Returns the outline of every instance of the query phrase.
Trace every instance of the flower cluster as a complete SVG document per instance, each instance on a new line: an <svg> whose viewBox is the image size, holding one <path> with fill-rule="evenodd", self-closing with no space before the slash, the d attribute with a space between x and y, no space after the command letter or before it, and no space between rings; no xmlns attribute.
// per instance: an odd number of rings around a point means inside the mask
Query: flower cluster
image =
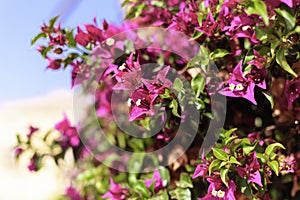
<svg viewBox="0 0 300 200"><path fill-rule="evenodd" d="M66 116L47 133L43 135L36 127L30 127L28 135L24 138L18 135L18 144L15 149L16 159L30 151L29 171L38 171L42 166L44 156L52 157L57 163L65 157L67 151L72 150L76 162L85 164L76 166L76 175L71 177L72 185L66 191L65 197L71 199L213 199L217 200L254 199L286 199L299 198L298 178L300 174L299 122L300 118L300 60L299 52L300 38L300 0L187 0L126 0L123 4L126 11L126 19L122 25L116 26L104 20L99 24L96 19L91 23L71 30L65 29L57 22L58 16L43 25L40 33L32 40L32 44L43 38L43 44L36 48L49 63L46 69L55 70L71 68L71 86L80 85L84 92L93 95L95 102L87 110L87 120L80 124L80 135L85 141L80 141L78 125L71 125ZM231 130L221 132L218 142L199 158L198 151L205 138L205 134L212 120L218 121L221 117L212 107L227 111L225 123L222 128ZM158 154L155 158L129 156L110 149L107 144L99 143L107 137L110 143L125 151L134 152L158 152L175 138L183 142L191 140L189 128L195 128L196 135L184 153L182 146L177 145L175 150ZM154 130L158 133L148 138L141 138L126 134L124 130L112 122L117 117L121 123L117 125L128 125L139 126L138 130L129 129L133 134L138 133L143 136ZM165 29L168 34L162 36L144 37L152 34L150 29L142 29L149 26ZM227 105L211 100L216 96L226 97ZM152 170L148 163L169 164ZM42 149L34 145L37 139L42 141L46 147ZM129 169L137 172L154 170L148 174L124 172ZM176 134L183 122L189 124L183 128L183 134ZM96 127L100 124L104 135L99 135ZM95 150L95 157L89 156L88 150ZM102 160L111 163L110 167L103 165ZM178 158L172 163L168 162L174 157ZM120 165L121 161L126 161L126 166ZM200 120L193 119L198 114ZM217 69L211 70L214 65Z"/></svg>
<svg viewBox="0 0 300 200"><path fill-rule="evenodd" d="M244 194L246 197L251 198L255 197L261 199L270 198L267 185L272 174L272 170L277 176L279 173L293 173L294 160L284 160L274 152L277 150L285 148L281 143L273 143L266 146L265 141L258 138L256 140L252 138L258 133L253 133L248 136L248 138L239 138L235 132L236 128L228 131L222 131L220 138L223 142L216 144L211 153L203 157L200 164L197 165L194 173L193 178L204 177L210 183L207 194L201 199L205 200L210 199L221 199L232 200L239 199L241 196L236 194ZM260 188L258 192L256 188Z"/></svg>

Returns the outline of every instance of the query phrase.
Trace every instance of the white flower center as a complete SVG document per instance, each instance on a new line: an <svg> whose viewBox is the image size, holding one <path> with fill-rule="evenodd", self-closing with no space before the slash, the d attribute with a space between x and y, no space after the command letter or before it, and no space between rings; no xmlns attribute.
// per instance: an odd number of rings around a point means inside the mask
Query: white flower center
<svg viewBox="0 0 300 200"><path fill-rule="evenodd" d="M120 65L118 69L121 71L122 71L126 69L125 64L124 62L121 66Z"/></svg>
<svg viewBox="0 0 300 200"><path fill-rule="evenodd" d="M141 99L138 99L136 102L136 106L140 106L141 104Z"/></svg>
<svg viewBox="0 0 300 200"><path fill-rule="evenodd" d="M235 87L235 84L231 83L229 85L229 89L232 91L234 91Z"/></svg>
<svg viewBox="0 0 300 200"><path fill-rule="evenodd" d="M214 189L213 190L211 193L214 197L216 197L218 192Z"/></svg>
<svg viewBox="0 0 300 200"><path fill-rule="evenodd" d="M244 88L242 84L240 83L236 85L236 90L239 91L243 90Z"/></svg>
<svg viewBox="0 0 300 200"><path fill-rule="evenodd" d="M224 198L225 194L225 192L221 190L220 189L217 193L217 196L220 198Z"/></svg>
<svg viewBox="0 0 300 200"><path fill-rule="evenodd" d="M248 24L247 26L243 26L242 29L244 31L245 31L249 28L251 28Z"/></svg>
<svg viewBox="0 0 300 200"><path fill-rule="evenodd" d="M108 38L106 41L106 44L110 46L112 46L115 42L116 41L112 38Z"/></svg>

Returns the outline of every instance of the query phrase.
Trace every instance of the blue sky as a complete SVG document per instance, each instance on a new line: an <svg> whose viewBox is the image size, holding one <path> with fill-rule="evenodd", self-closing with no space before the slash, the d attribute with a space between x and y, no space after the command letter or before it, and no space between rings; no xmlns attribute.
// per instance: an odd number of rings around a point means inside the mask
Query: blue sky
<svg viewBox="0 0 300 200"><path fill-rule="evenodd" d="M32 37L39 33L39 29L43 22L46 21L57 14L62 12L63 26L72 28L78 25L91 22L96 15L98 20L105 19L109 22L119 24L122 19L120 4L118 0L72 0L77 3L70 4L71 0L29 0L25 1L19 0L0 0L0 23L1 27L0 32L0 56L1 60L0 67L1 72L0 85L0 101L6 101L32 97L42 95L58 89L70 89L70 75L69 71L55 71L45 70L47 63L30 44Z"/></svg>

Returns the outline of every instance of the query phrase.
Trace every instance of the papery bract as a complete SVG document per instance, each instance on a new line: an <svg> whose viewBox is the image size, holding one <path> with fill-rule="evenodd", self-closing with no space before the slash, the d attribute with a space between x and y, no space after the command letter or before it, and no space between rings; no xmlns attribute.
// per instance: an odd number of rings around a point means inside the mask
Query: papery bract
<svg viewBox="0 0 300 200"><path fill-rule="evenodd" d="M126 199L128 194L129 194L129 190L126 188L121 187L121 185L116 183L115 184L112 178L110 180L110 184L111 188L103 195L102 194L102 198L109 198L111 200L124 200Z"/></svg>

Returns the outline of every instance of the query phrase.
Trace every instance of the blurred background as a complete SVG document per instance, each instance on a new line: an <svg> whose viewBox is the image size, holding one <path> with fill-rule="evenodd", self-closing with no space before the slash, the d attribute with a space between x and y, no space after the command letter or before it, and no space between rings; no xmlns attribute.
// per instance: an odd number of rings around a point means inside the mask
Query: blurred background
<svg viewBox="0 0 300 200"><path fill-rule="evenodd" d="M62 26L73 28L81 24L92 23L94 16L100 22L105 18L109 23L120 24L122 20L121 4L119 0L32 0L25 1L13 0L8 1L0 0L0 22L1 26L0 35L0 53L1 61L0 66L1 72L0 85L0 170L0 200L42 200L52 199L58 194L63 192L63 185L67 184L63 177L63 173L51 164L45 169L37 173L32 173L28 172L26 165L18 164L14 161L12 150L16 142L16 133L27 134L29 125L39 127L41 131L46 131L52 128L55 123L63 119L63 113L66 113L72 120L72 103L71 76L69 71L54 71L46 70L47 61L41 57L34 47L30 47L30 41L40 30L40 26L51 18L56 15L61 14L60 21L62 21Z"/></svg>

